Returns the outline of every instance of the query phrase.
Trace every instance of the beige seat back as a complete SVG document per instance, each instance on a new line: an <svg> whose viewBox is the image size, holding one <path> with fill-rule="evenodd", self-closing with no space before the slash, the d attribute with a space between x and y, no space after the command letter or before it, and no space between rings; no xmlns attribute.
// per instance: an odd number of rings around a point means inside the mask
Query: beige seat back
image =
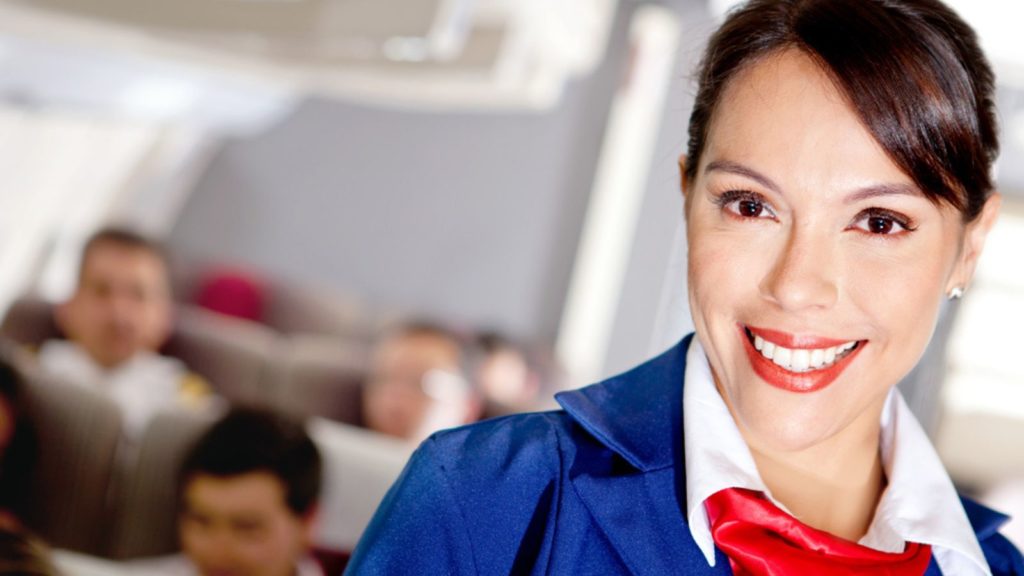
<svg viewBox="0 0 1024 576"><path fill-rule="evenodd" d="M331 550L352 551L388 490L400 474L415 446L410 443L360 428L314 417L307 426L322 455L324 475L317 529L314 538L317 546Z"/></svg>
<svg viewBox="0 0 1024 576"><path fill-rule="evenodd" d="M233 402L267 405L272 403L277 394L275 390L267 389L267 383L264 377L268 360L274 355L278 337L275 332L259 324L239 319L228 317L193 306L180 306L177 312L175 331L163 349L166 354L182 360L189 369L204 377L218 394Z"/></svg>
<svg viewBox="0 0 1024 576"><path fill-rule="evenodd" d="M61 337L61 333L54 319L53 304L34 296L25 296L12 303L0 324L0 334L19 345L30 347L37 347L47 340Z"/></svg>
<svg viewBox="0 0 1024 576"><path fill-rule="evenodd" d="M275 388L279 395L275 403L278 408L294 416L303 418L317 416L357 426L362 424L362 386L366 376L368 364L368 353L363 345L343 339L324 336L292 336L282 340L280 351L267 376L273 382L267 387Z"/></svg>
<svg viewBox="0 0 1024 576"><path fill-rule="evenodd" d="M178 551L177 527L178 505L178 477L181 466L188 452L201 435L206 431L216 417L214 413L198 414L193 412L173 411L159 414L150 423L139 445L133 462L124 469L124 474L118 478L116 489L118 496L113 507L108 557L122 559L169 554Z"/></svg>
<svg viewBox="0 0 1024 576"><path fill-rule="evenodd" d="M32 499L26 523L51 545L92 554L104 554L107 548L109 487L114 475L121 432L121 418L119 409L112 401L87 389L51 380L28 368L22 368L26 375L26 396L27 412L36 430L39 446L39 452L33 476Z"/></svg>

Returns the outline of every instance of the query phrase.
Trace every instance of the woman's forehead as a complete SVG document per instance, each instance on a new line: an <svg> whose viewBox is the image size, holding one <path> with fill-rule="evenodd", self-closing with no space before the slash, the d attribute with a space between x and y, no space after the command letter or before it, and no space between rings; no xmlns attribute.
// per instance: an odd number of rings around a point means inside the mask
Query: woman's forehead
<svg viewBox="0 0 1024 576"><path fill-rule="evenodd" d="M895 164L865 126L846 98L828 75L812 58L797 50L788 50L749 65L732 79L723 94L712 119L705 152L698 167L699 179L710 164L728 162L749 167L778 181L781 186L859 187L881 183L896 184L913 184L912 180Z"/></svg>

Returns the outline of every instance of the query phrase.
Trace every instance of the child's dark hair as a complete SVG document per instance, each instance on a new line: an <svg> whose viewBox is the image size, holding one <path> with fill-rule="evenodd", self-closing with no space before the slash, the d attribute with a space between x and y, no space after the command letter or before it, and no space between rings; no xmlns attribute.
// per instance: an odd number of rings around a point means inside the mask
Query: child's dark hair
<svg viewBox="0 0 1024 576"><path fill-rule="evenodd" d="M188 482L200 474L223 478L258 472L266 472L279 479L284 487L286 504L295 515L303 516L310 512L317 503L321 487L321 460L319 451L301 424L278 414L253 408L234 408L200 438L186 458L179 475L179 493L183 494Z"/></svg>

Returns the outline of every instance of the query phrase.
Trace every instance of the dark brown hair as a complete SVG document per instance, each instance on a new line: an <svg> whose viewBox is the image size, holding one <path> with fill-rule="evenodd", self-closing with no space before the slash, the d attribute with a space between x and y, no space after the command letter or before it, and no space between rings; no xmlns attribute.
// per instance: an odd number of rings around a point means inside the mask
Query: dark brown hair
<svg viewBox="0 0 1024 576"><path fill-rule="evenodd" d="M316 505L319 500L322 482L322 462L319 450L307 433L303 424L278 413L250 407L236 407L211 427L195 444L186 457L179 474L179 496L183 496L188 484L198 476L207 475L222 478L236 477L251 473L266 472L279 479L285 492L285 503L295 516L306 516Z"/></svg>
<svg viewBox="0 0 1024 576"><path fill-rule="evenodd" d="M732 11L710 41L699 70L698 91L689 126L687 181L694 181L715 109L729 80L748 65L789 48L799 49L817 61L844 93L868 130L892 159L934 203L945 202L959 210L967 222L977 217L993 189L990 168L998 153L997 128L993 102L994 75L979 46L975 32L950 9L937 0L753 0Z"/></svg>
<svg viewBox="0 0 1024 576"><path fill-rule="evenodd" d="M81 277L88 256L95 248L101 245L110 245L137 250L151 254L159 259L167 269L169 263L165 248L158 242L128 228L110 226L101 229L92 234L86 242L82 251L79 273Z"/></svg>

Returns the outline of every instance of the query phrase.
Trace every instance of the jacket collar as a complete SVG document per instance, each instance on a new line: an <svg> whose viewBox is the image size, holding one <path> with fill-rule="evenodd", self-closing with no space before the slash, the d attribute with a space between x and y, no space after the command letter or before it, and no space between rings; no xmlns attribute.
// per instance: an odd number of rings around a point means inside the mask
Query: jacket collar
<svg viewBox="0 0 1024 576"><path fill-rule="evenodd" d="M967 497L961 496L961 501L963 505L969 521L976 534L979 541L984 540L996 534L1001 526L1008 522L1011 517L991 509Z"/></svg>
<svg viewBox="0 0 1024 576"><path fill-rule="evenodd" d="M581 389L559 393L555 398L569 415L598 440L639 470L647 472L671 466L681 461L682 427L682 393L686 354L692 334L659 356L625 373Z"/></svg>
<svg viewBox="0 0 1024 576"><path fill-rule="evenodd" d="M682 395L685 361L691 335L656 358L630 371L595 385L558 395L557 399L569 415L598 442L640 472L621 470L601 459L576 458L570 472L572 486L591 515L634 575L645 576L678 573L694 575L726 575L731 573L727 559L717 550L715 567L711 567L692 539L681 505L685 489L682 426Z"/></svg>

